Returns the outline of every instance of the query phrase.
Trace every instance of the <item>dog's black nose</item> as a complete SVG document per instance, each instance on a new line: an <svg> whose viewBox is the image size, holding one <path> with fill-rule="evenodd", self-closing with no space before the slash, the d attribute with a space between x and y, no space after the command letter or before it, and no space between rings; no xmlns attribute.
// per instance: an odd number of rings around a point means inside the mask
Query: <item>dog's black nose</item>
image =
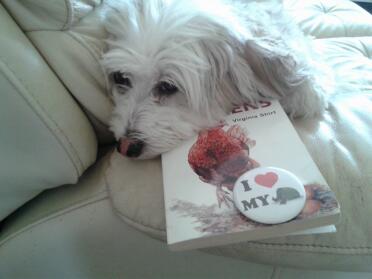
<svg viewBox="0 0 372 279"><path fill-rule="evenodd" d="M142 141L138 140L131 142L128 147L126 154L129 157L138 157L142 152L143 146L144 148L144 143Z"/></svg>
<svg viewBox="0 0 372 279"><path fill-rule="evenodd" d="M125 138L121 138L118 143L117 149L119 153L120 153L125 156L134 158L139 157L142 152L144 146L144 142L140 140L134 139Z"/></svg>

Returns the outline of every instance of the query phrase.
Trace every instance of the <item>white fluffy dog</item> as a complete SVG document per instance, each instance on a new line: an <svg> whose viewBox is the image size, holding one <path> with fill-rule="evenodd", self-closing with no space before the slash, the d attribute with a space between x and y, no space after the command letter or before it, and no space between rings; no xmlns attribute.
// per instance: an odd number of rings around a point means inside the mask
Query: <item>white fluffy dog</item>
<svg viewBox="0 0 372 279"><path fill-rule="evenodd" d="M129 1L107 17L106 28L110 35L108 42L109 48L102 58L102 63L112 83L112 96L115 106L112 116L111 129L119 143L119 151L124 155L137 158L150 158L169 150L201 129L215 124L231 111L234 104L254 101L263 97L279 99L286 112L292 117L300 116L311 117L321 114L326 106L324 94L332 90L332 78L331 74L311 51L311 41L305 38L297 26L284 14L279 4L271 5L247 1L243 2L231 1L144 0L142 1Z"/></svg>

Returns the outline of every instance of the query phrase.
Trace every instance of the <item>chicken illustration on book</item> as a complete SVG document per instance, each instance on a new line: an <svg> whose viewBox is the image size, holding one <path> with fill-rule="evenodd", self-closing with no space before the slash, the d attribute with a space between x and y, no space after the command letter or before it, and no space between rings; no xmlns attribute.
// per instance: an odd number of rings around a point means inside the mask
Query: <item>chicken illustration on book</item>
<svg viewBox="0 0 372 279"><path fill-rule="evenodd" d="M191 148L188 155L188 160L189 164L193 170L199 177L202 181L216 186L216 194L219 208L223 202L229 207L232 206L233 201L229 192L224 190L223 187L232 191L236 181L242 174L251 169L259 167L259 163L252 159L249 154L250 148L254 147L257 142L247 137L243 129L238 125L234 125L230 127L225 131L222 125L218 127L202 131L199 135L197 140Z"/></svg>
<svg viewBox="0 0 372 279"><path fill-rule="evenodd" d="M259 168L260 164L250 156L250 150L256 145L256 141L248 137L245 131L238 125L227 126L221 125L216 127L200 132L196 141L191 147L188 154L188 162L193 171L197 174L200 180L216 187L216 199L219 209L224 204L230 210L220 213L219 220L214 223L209 221L205 224L198 227L199 230L205 232L225 232L230 230L234 230L234 225L240 227L245 224L250 225L257 226L258 224L239 213L240 217L237 219L231 219L235 223L227 225L228 220L224 219L223 215L232 216L231 210L235 211L232 195L236 181L243 174L253 169ZM315 215L321 211L326 211L337 206L337 202L332 192L328 189L316 183L305 185L306 201L304 208L296 218L299 219ZM175 205L172 209L184 214L192 216L202 223L206 216L201 216L202 211L198 210L198 206L191 204L185 201L177 201L178 205ZM276 189L276 196L272 198L272 202L279 204L284 204L299 197L299 193L294 189L289 187L283 187ZM204 209L216 216L217 208L213 207Z"/></svg>
<svg viewBox="0 0 372 279"><path fill-rule="evenodd" d="M340 208L335 196L313 160L279 102L271 99L262 106L244 105L225 118L218 126L200 131L196 138L189 140L175 149L162 155L165 205L168 243L172 250L184 250L215 246L244 241L250 241L294 234L306 234L332 232L336 230L334 226L340 215Z"/></svg>

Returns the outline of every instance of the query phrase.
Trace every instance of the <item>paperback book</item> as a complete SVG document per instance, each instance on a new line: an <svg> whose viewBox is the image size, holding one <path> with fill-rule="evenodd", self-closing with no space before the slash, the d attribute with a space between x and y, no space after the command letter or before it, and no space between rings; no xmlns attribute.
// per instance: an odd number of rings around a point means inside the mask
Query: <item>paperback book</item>
<svg viewBox="0 0 372 279"><path fill-rule="evenodd" d="M167 235L168 244L171 250L184 250L229 244L238 242L258 240L294 234L318 233L335 231L333 224L337 223L340 213L340 207L333 193L305 147L293 126L277 100L264 100L253 104L244 104L236 107L220 126L201 131L197 137L186 142L177 148L162 155ZM241 180L242 174L257 171L253 184L266 194L245 200L243 209L252 214L265 206L267 217L276 217L280 209L294 204L302 198L304 202L299 213L290 220L273 224L262 223L248 217L239 210L234 199L234 190L238 182L248 184ZM304 190L302 194L282 182L281 175L275 172L276 168L284 170L298 178ZM275 171L264 171L265 167L271 168ZM245 190L250 190L249 186L243 185Z"/></svg>

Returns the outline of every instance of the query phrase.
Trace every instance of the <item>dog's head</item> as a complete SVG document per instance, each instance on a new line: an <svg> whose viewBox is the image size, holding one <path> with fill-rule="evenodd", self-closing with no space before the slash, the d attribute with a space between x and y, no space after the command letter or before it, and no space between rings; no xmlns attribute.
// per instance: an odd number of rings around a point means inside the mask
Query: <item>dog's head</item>
<svg viewBox="0 0 372 279"><path fill-rule="evenodd" d="M103 55L102 63L109 77L112 88L112 97L114 104L111 122L111 129L119 143L119 151L129 157L149 158L169 150L185 139L195 134L201 129L216 124L231 108L232 104L240 101L237 88L244 88L248 91L253 87L249 80L252 71L244 60L240 46L244 32L225 9L219 15L213 14L210 9L193 4L188 1L175 1L175 3L163 3L168 1L144 1L144 3L128 2L126 6L111 14L107 19L106 28L110 34L108 41L109 50Z"/></svg>

